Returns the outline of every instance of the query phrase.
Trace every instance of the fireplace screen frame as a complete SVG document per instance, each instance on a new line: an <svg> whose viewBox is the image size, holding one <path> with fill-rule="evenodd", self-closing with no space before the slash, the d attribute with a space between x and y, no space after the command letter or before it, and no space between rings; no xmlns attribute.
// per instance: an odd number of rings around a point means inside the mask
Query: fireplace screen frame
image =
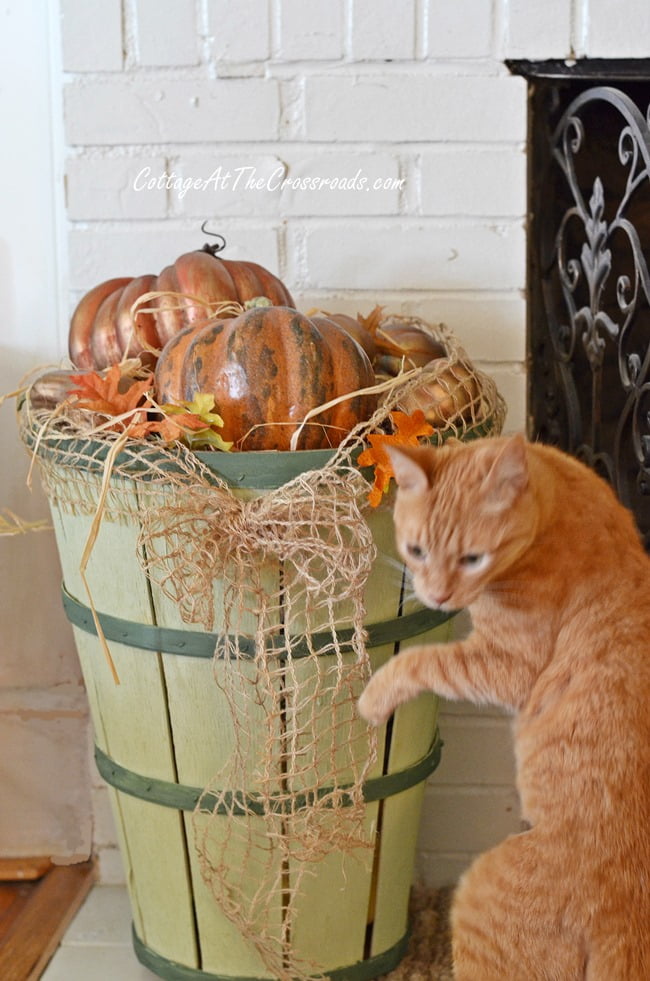
<svg viewBox="0 0 650 981"><path fill-rule="evenodd" d="M507 62L509 69L528 80L527 382L528 436L555 445L585 461L610 482L622 503L632 510L646 546L650 550L650 59L629 61L589 60L578 62Z"/></svg>

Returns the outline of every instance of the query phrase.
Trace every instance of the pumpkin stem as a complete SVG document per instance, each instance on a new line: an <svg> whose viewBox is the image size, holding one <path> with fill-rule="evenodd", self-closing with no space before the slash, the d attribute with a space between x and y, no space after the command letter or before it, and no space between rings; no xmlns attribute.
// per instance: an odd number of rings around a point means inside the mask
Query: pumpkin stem
<svg viewBox="0 0 650 981"><path fill-rule="evenodd" d="M201 226L201 231L205 234L220 239L220 241L212 244L206 242L201 250L214 256L225 249L226 245L226 239L219 233L209 231L206 227L209 219L205 219Z"/></svg>

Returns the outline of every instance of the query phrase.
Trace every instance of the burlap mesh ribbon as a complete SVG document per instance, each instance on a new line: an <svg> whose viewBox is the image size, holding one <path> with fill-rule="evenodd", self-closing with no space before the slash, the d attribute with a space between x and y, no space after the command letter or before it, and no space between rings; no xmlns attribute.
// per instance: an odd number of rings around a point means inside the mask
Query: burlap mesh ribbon
<svg viewBox="0 0 650 981"><path fill-rule="evenodd" d="M328 470L302 476L269 495L242 501L221 490L193 487L168 506L144 513L141 537L149 575L183 609L185 616L213 627L213 582L220 583L221 636L215 651L215 679L227 697L238 735L229 761L205 789L195 819L195 840L204 877L223 909L244 935L253 939L269 969L280 978L311 974L319 965L299 963L292 945L292 922L303 879L314 863L333 851L367 848L371 843L364 822L363 781L374 759L374 744L353 708L369 671L364 628L363 587L373 563L376 548L359 506L368 487L356 469Z"/></svg>
<svg viewBox="0 0 650 981"><path fill-rule="evenodd" d="M450 357L393 382L374 417L357 427L324 468L305 473L276 490L254 495L233 491L195 455L179 444L162 449L159 443L127 441L114 459L101 504L103 520L136 522L140 527L138 552L146 574L177 607L183 620L212 632L219 609L213 675L230 708L234 749L225 767L207 784L194 816L195 845L205 880L220 908L255 945L267 969L280 979L307 977L320 967L297 956L292 941L297 905L305 879L318 861L334 852L361 853L371 845L362 786L375 757L373 741L354 706L371 669L366 648L364 590L376 553L367 518L368 482L353 463L368 434L384 426L390 411L405 404L424 385L440 385L449 393L448 416L437 428L437 436L499 433L506 409L491 379L475 369L449 329L425 327L445 344ZM32 407L28 394L20 412L23 441L36 453L44 486L53 504L69 512L93 514L97 509L97 478L102 476L115 434L99 436L85 425L80 411L68 415Z"/></svg>

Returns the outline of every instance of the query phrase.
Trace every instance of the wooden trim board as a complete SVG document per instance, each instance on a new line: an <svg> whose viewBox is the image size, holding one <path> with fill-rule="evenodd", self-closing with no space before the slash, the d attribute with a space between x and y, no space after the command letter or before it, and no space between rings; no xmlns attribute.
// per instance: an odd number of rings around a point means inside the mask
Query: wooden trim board
<svg viewBox="0 0 650 981"><path fill-rule="evenodd" d="M0 883L11 881L28 881L40 879L44 875L53 867L52 859L45 857L15 858L8 858L0 857Z"/></svg>
<svg viewBox="0 0 650 981"><path fill-rule="evenodd" d="M60 942L67 928L96 879L95 863L91 860L86 862L67 866L52 866L39 882L34 883L31 893L18 912L5 936L0 943L0 978L4 981L38 981L47 964Z"/></svg>

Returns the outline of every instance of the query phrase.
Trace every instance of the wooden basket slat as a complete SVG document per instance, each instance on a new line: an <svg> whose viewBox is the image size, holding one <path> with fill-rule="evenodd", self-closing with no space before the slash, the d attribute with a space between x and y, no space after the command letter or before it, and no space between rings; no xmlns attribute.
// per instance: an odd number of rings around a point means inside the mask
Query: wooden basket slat
<svg viewBox="0 0 650 981"><path fill-rule="evenodd" d="M163 660L171 729L173 734L178 783L188 786L224 788L223 778L219 779L220 771L228 765L236 748L236 721L227 697L218 682L225 683L224 672L235 670L254 679L256 669L253 663L213 663L212 659L194 658L164 654ZM239 825L255 839L256 834L261 844L266 845L266 827L262 818L208 817L193 818L187 812L184 817L190 848L188 853L201 959L204 971L263 978L270 977L253 945L241 936L236 927L220 908L202 875L195 845L195 827L203 828L209 821L209 837L216 853L228 835L227 858L233 870L245 870L246 850L240 836L232 835L233 828ZM242 774L247 792L257 790L256 762L261 756L266 725L263 706L247 700L241 707L241 721L252 741L251 751L244 761L249 764ZM177 604L155 583L151 582L151 596L157 622L171 628L200 629L197 625L184 623ZM224 600L222 583L216 579L214 586L215 633L221 629ZM252 896L260 884L255 877L237 873L238 884ZM278 589L279 572L277 567L269 571L266 588L274 592ZM240 621L241 629L254 633L255 623L250 618ZM279 932L281 925L279 916L274 928Z"/></svg>
<svg viewBox="0 0 650 981"><path fill-rule="evenodd" d="M299 958L315 962L321 970L332 970L354 964L363 960L367 926L367 912L370 906L372 882L373 850L360 848L351 852L333 851L317 863L311 864L302 878L294 929L292 933L292 949ZM377 803L367 804L364 825L368 840L372 841L378 807Z"/></svg>
<svg viewBox="0 0 650 981"><path fill-rule="evenodd" d="M75 638L90 704L98 746L123 766L159 779L176 780L174 749L169 731L167 701L160 657L112 642L109 648L121 683L116 686L98 638L76 629ZM134 919L140 937L162 951L193 966L198 964L183 824L179 814L165 807L146 805L129 795L112 792L111 800L120 834ZM137 523L103 521L85 573L97 609L118 611L139 622L152 623L148 588L137 558L136 544L139 530ZM93 517L52 508L65 585L78 598L86 598L79 565ZM95 481L99 490L99 478L88 477L90 486ZM123 484L120 492L129 494Z"/></svg>
<svg viewBox="0 0 650 981"><path fill-rule="evenodd" d="M422 782L407 790L386 798L382 803L382 830L378 856L376 906L371 952L375 954L387 949L399 940L406 927L409 894L412 884L424 786ZM437 717L437 699L431 695L425 694L409 703L399 707L394 714L389 751L389 772L394 772L422 757L427 751L434 736ZM418 643L446 642L452 628L449 621L415 638ZM415 605L411 603L406 605L407 612Z"/></svg>

